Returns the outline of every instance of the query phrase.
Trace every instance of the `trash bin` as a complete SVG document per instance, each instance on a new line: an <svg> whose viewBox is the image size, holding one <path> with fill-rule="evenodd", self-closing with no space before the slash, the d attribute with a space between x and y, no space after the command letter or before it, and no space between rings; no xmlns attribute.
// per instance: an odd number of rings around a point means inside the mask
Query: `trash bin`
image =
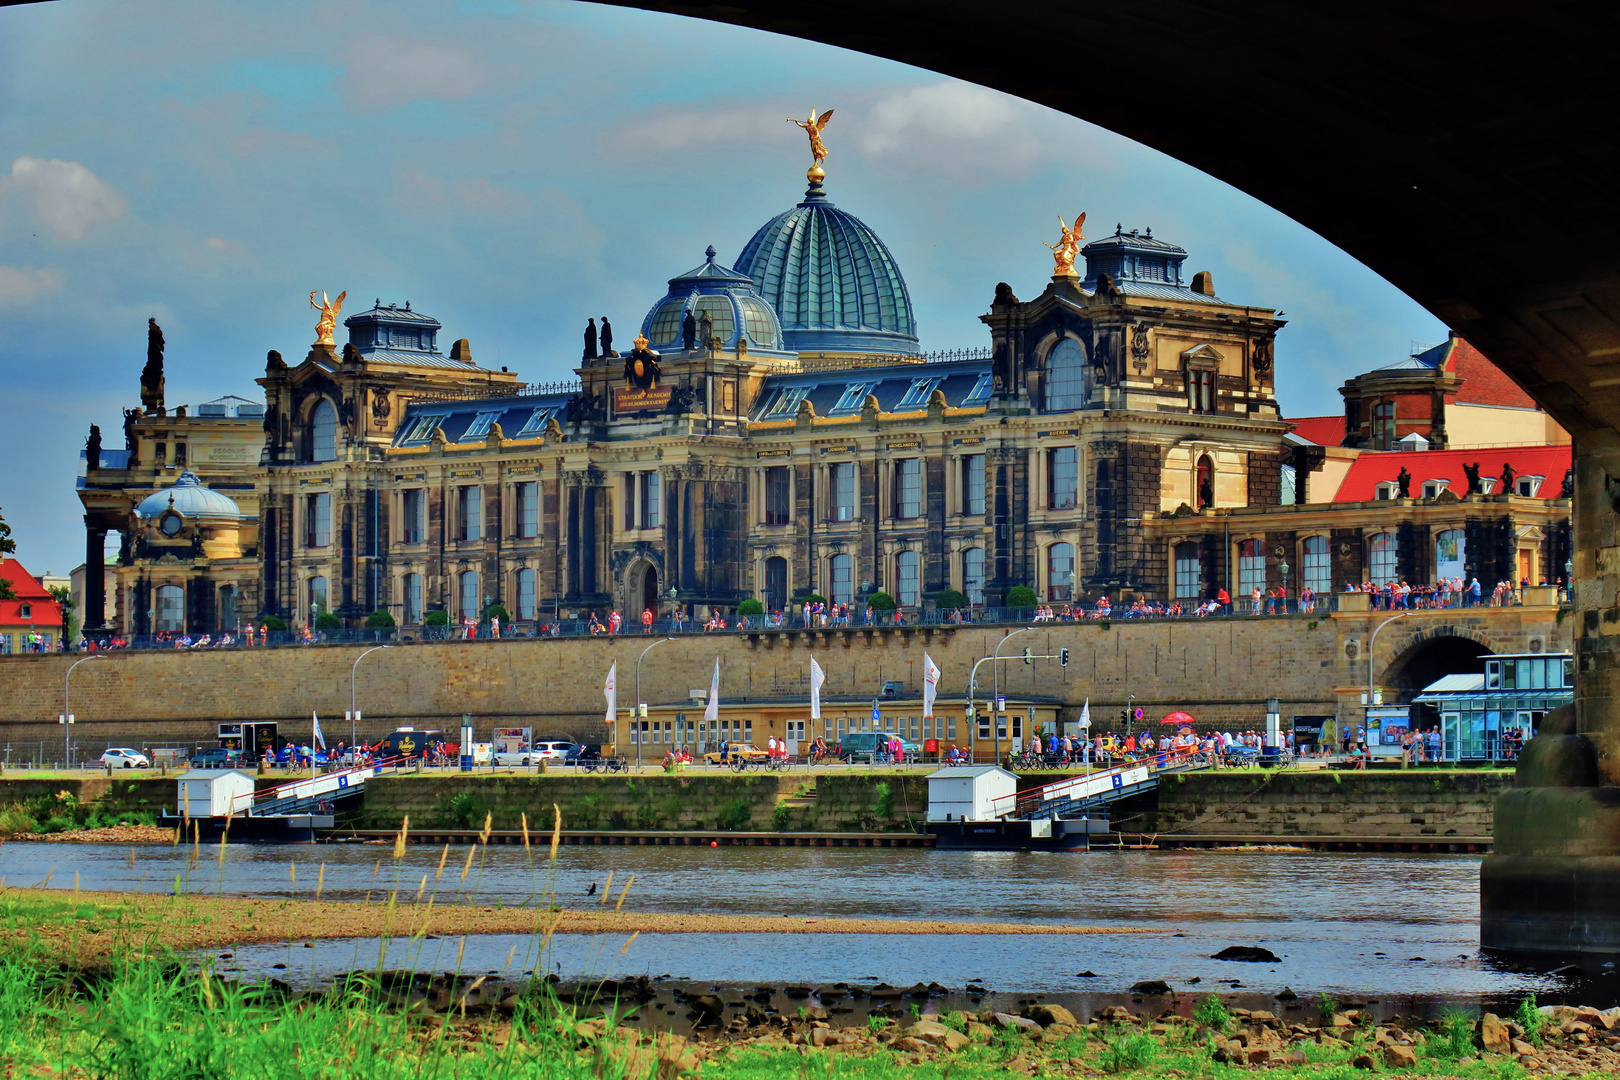
<svg viewBox="0 0 1620 1080"><path fill-rule="evenodd" d="M464 772L469 772L473 771L474 763L474 757L470 754L464 754L460 756L460 769Z"/></svg>

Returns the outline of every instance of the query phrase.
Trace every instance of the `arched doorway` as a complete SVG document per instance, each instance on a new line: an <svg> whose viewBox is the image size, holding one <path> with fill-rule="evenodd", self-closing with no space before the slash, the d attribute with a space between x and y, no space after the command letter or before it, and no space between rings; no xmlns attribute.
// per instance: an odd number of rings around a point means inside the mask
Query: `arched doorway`
<svg viewBox="0 0 1620 1080"><path fill-rule="evenodd" d="M783 611L787 605L787 588L788 570L786 558L773 555L765 560L765 576L764 601L767 612Z"/></svg>
<svg viewBox="0 0 1620 1080"><path fill-rule="evenodd" d="M640 585L640 606L636 613L639 617L640 611L651 610L657 615L659 609L659 595L658 591L659 581L657 570L652 565L647 565L642 575Z"/></svg>

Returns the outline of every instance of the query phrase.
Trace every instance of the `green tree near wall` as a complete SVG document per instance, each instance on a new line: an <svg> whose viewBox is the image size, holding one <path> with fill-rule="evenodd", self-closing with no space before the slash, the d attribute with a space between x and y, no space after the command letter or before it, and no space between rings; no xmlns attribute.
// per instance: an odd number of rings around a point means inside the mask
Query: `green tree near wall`
<svg viewBox="0 0 1620 1080"><path fill-rule="evenodd" d="M11 538L11 529L4 519L3 514L0 514L0 560L15 552L15 543ZM15 599L15 594L8 580L0 578L0 601Z"/></svg>
<svg viewBox="0 0 1620 1080"><path fill-rule="evenodd" d="M48 590L58 605L62 615L62 641L71 642L76 638L76 632L72 625L78 621L71 616L76 605L70 587L60 586L51 586Z"/></svg>

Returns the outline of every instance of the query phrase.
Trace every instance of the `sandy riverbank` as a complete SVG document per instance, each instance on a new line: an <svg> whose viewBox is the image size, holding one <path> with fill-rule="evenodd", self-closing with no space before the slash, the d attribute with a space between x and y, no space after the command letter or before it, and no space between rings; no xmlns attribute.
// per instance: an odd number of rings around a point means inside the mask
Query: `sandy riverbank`
<svg viewBox="0 0 1620 1080"><path fill-rule="evenodd" d="M749 933L818 934L868 934L1075 935L1159 933L1140 929L1017 923L655 913L624 910L505 908L412 902L408 891L400 902L291 900L7 887L0 891L0 922L16 928L14 942L29 941L61 959L85 961L130 944L177 949L208 949L237 944L354 937L485 934L592 934L599 933L720 934Z"/></svg>

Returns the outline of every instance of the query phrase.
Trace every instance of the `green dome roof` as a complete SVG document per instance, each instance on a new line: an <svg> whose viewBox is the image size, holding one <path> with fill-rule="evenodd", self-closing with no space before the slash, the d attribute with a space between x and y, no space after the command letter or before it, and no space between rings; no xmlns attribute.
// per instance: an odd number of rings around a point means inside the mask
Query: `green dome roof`
<svg viewBox="0 0 1620 1080"><path fill-rule="evenodd" d="M914 316L905 281L889 249L863 221L828 202L821 181L812 179L804 201L761 227L740 253L733 269L752 278L762 296L773 305L782 326L784 348L799 352L824 351L913 354L919 351Z"/></svg>

